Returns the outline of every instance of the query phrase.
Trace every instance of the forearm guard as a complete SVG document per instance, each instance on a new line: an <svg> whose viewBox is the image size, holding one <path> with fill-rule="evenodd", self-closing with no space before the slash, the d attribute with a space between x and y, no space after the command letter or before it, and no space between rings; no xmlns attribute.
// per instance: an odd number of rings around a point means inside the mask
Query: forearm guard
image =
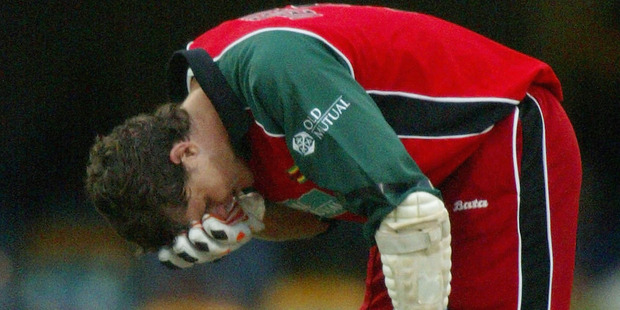
<svg viewBox="0 0 620 310"><path fill-rule="evenodd" d="M423 192L413 192L404 201L383 220L375 235L376 242L381 256L386 286L395 310L416 309L414 310L442 310L447 308L451 277L451 245L450 224L447 211L441 199L429 193Z"/></svg>

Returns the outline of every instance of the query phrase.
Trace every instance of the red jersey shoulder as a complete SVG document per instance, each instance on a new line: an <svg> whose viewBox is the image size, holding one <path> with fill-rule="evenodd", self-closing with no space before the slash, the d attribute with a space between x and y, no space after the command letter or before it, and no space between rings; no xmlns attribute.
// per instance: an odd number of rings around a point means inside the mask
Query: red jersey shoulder
<svg viewBox="0 0 620 310"><path fill-rule="evenodd" d="M239 42L262 32L279 30L297 32L315 37L341 55L349 65L355 79L367 90L398 91L434 97L494 97L521 100L533 83L550 89L560 100L562 96L559 81L549 66L538 60L515 51L474 32L444 20L423 14L368 6L330 5L317 5L302 7L288 7L256 13L226 22L200 36L192 43L190 48L205 48L215 59Z"/></svg>

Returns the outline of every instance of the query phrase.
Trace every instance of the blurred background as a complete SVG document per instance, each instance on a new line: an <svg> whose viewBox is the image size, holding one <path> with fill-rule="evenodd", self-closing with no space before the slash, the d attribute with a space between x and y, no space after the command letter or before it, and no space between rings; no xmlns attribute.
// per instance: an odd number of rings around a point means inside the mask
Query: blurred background
<svg viewBox="0 0 620 310"><path fill-rule="evenodd" d="M270 8L286 5L288 1L170 1L4 1L0 13L0 92L1 96L0 199L0 309L358 309L363 297L366 250L357 224L342 224L320 239L279 244L255 241L220 262L188 270L173 272L161 267L153 255L134 257L127 245L111 231L86 200L82 187L88 150L96 134L104 134L127 117L150 110L166 100L165 71L168 57L196 36L227 19ZM578 237L577 264L573 302L574 309L620 309L620 167L620 1L343 1L347 3L382 5L431 14L464 26L515 49L545 61L553 67L564 85L565 107L575 127L582 152L584 173Z"/></svg>

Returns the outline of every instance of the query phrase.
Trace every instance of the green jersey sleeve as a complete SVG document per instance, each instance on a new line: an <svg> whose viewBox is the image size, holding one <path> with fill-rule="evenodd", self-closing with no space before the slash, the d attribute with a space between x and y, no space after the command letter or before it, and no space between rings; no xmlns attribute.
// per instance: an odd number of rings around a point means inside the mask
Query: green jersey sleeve
<svg viewBox="0 0 620 310"><path fill-rule="evenodd" d="M422 190L439 195L411 157L372 99L354 78L348 64L332 48L318 39L308 35L289 31L269 31L254 36L239 43L225 53L219 60L220 69L229 78L235 92L251 109L257 122L270 134L283 136L294 160L301 172L319 186L339 193L345 207L348 211L368 217L367 234L373 233L383 217L402 201L411 191Z"/></svg>

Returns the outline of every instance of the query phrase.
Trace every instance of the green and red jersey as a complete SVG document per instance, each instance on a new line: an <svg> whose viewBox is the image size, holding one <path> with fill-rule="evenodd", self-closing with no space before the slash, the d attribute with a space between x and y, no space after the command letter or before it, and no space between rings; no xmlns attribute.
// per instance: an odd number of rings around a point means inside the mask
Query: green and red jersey
<svg viewBox="0 0 620 310"><path fill-rule="evenodd" d="M549 87L559 97L561 93L558 81L548 65L509 49L463 28L423 14L367 7L328 4L299 7L290 6L247 16L221 24L195 39L187 48L206 50L215 60L234 92L250 110L255 121L250 133L253 155L250 161L257 182L255 186L267 199L286 202L289 206L327 217L339 216L348 211L374 220L373 226L412 190L435 191L427 185L427 178L437 185L472 152L490 127L513 110L532 83Z"/></svg>
<svg viewBox="0 0 620 310"><path fill-rule="evenodd" d="M542 304L565 304L569 302L572 277L562 273L560 269L570 269L574 260L574 230L580 173L574 135L558 101L562 99L560 83L548 65L454 24L427 15L376 7L323 4L308 6L293 6L257 13L226 22L206 32L187 46L190 51L204 50L213 58L231 90L251 115L253 122L246 134L250 149L249 164L255 175L256 189L267 199L324 217L366 221L365 232L369 240L383 217L400 203L412 191L423 190L443 195L452 222L454 279L451 306L457 308L515 308L519 305L535 309ZM381 264L376 255L371 257L365 306L372 309L389 309L390 302L382 283ZM194 62L191 68L199 82L204 71ZM546 151L545 143L554 143L555 147ZM172 71L185 75L186 68ZM172 80L185 81L185 76ZM569 180L567 173L576 177Z"/></svg>

